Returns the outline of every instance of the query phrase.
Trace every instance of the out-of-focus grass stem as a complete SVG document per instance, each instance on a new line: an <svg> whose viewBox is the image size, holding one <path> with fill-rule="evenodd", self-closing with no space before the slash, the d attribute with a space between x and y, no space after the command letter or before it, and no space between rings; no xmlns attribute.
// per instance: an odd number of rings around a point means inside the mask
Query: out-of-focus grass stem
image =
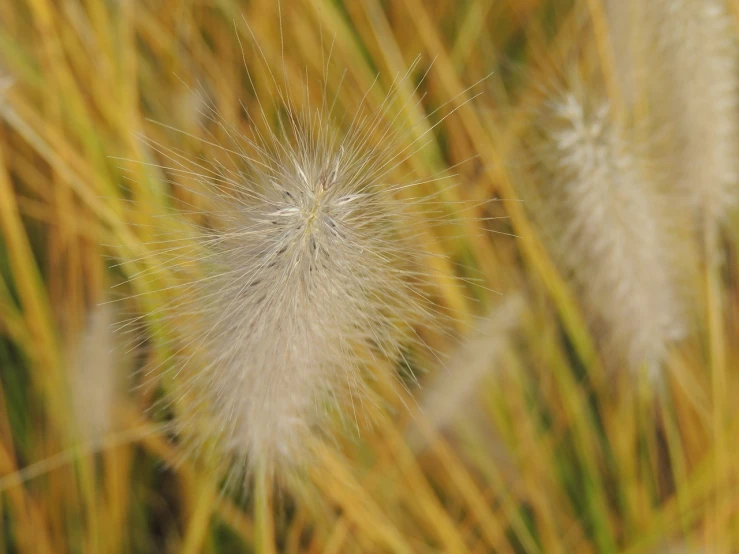
<svg viewBox="0 0 739 554"><path fill-rule="evenodd" d="M729 516L729 506L725 497L725 489L717 484L728 476L728 468L726 434L726 395L727 391L726 352L723 304L723 291L721 275L722 261L721 256L719 228L715 221L705 217L703 233L705 253L705 272L706 300L713 411L712 418L715 455L715 471L717 485L715 489L713 522L715 543L720 549L725 543L725 526Z"/></svg>
<svg viewBox="0 0 739 554"><path fill-rule="evenodd" d="M194 506L190 517L188 521L187 530L181 549L181 554L198 554L203 550L203 546L207 536L210 524L218 499L210 482L206 481L205 483L199 483L194 487L195 491L193 502ZM263 552L271 552L266 550Z"/></svg>
<svg viewBox="0 0 739 554"><path fill-rule="evenodd" d="M276 554L275 533L273 515L272 481L264 464L260 464L255 475L254 497L256 544L256 552L263 554Z"/></svg>

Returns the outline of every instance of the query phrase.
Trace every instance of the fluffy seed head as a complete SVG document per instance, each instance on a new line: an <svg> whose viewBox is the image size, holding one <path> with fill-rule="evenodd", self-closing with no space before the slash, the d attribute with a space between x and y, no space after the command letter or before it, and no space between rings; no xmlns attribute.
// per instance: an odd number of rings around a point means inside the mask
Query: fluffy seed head
<svg viewBox="0 0 739 554"><path fill-rule="evenodd" d="M520 322L525 303L523 297L517 293L512 293L500 302L488 316L476 322L475 329L450 357L443 370L438 372L425 385L419 399L419 404L429 425L436 431L441 432L456 420L471 413L477 406L477 396L485 380L499 370L501 356ZM407 440L414 452L422 450L427 446L427 439L416 426L412 426L406 434Z"/></svg>
<svg viewBox="0 0 739 554"><path fill-rule="evenodd" d="M739 128L738 124L739 74L739 54L734 21L724 0L658 0L648 4L656 45L652 50L655 56L653 82L655 89L654 108L676 143L672 148L674 154L670 161L673 171L671 179L690 199L696 213L709 220L721 220L737 199L736 187L739 176Z"/></svg>
<svg viewBox="0 0 739 554"><path fill-rule="evenodd" d="M207 329L200 346L207 364L195 376L208 395L230 449L262 458L302 459L303 438L311 432L331 399L362 395L362 354L376 353L393 360L399 356L401 332L396 329L397 321L405 324L417 307L415 293L409 289L403 256L410 254L399 239L388 193L360 167L368 161L351 147L305 152L297 149L278 161L262 192L229 199L229 231L205 238L212 255L208 270L211 278L204 287L198 287L199 317Z"/></svg>
<svg viewBox="0 0 739 554"><path fill-rule="evenodd" d="M72 349L69 356L69 381L74 419L80 438L86 442L99 440L112 429L114 421L114 408L122 389L121 385L120 366L116 359L114 351L115 344L113 330L115 314L111 304L96 306L91 312L85 329Z"/></svg>
<svg viewBox="0 0 739 554"><path fill-rule="evenodd" d="M657 370L668 344L682 335L684 328L679 296L671 260L674 250L669 238L659 196L645 175L644 167L635 149L626 139L621 128L612 120L608 103L582 101L572 93L568 93L551 104L551 117L546 123L543 157L550 166L552 217L558 250L562 260L581 292L595 324L600 328L611 362L637 369L646 365L653 374Z"/></svg>
<svg viewBox="0 0 739 554"><path fill-rule="evenodd" d="M407 210L418 201L399 201L409 185L390 185L388 178L409 152L400 146L399 133L380 126L381 113L358 113L345 134L340 135L323 111L299 111L290 105L278 132L250 137L210 114L229 143L214 146L229 162L197 162L151 141L149 147L167 160L167 172L198 199L198 208L188 209L197 219L176 232L173 224L151 246L156 263L137 273L132 283L139 288L168 274L170 298L150 311L150 333L170 342L171 358L163 364L172 368L176 419L183 434L197 447L211 446L218 456L249 472L256 463L290 468L303 464L308 459L311 441L326 435L332 413L353 421L362 417L361 404L371 402L366 379L376 368L389 368L406 357L406 346L419 323L432 324L434 319L426 294L427 271L421 271L412 214ZM381 136L375 147L367 146L373 132Z"/></svg>

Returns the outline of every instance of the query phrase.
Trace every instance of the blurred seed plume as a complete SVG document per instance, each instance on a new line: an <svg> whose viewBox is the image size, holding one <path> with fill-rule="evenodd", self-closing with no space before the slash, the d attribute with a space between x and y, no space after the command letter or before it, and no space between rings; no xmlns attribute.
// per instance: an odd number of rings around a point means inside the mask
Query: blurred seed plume
<svg viewBox="0 0 739 554"><path fill-rule="evenodd" d="M542 136L537 148L539 158L547 167L545 200L547 204L548 220L559 257L580 293L592 323L603 343L609 366L627 366L635 370L646 367L651 375L655 375L669 343L682 336L685 330L679 290L673 264L674 250L662 199L649 179L645 161L621 124L616 121L608 101L599 99L596 91L588 86L573 87L547 102L546 115L541 122Z"/></svg>
<svg viewBox="0 0 739 554"><path fill-rule="evenodd" d="M76 429L82 441L94 443L99 441L113 429L115 421L115 406L123 389L119 361L115 357L121 354L114 351L116 342L114 333L115 311L112 304L103 304L92 309L89 314L87 324L71 351L69 358L70 389Z"/></svg>
<svg viewBox="0 0 739 554"><path fill-rule="evenodd" d="M463 416L470 414L477 405L476 395L487 378L496 373L502 354L520 323L525 304L523 296L519 293L512 293L504 298L488 316L477 321L475 329L456 350L445 364L445 367L434 375L420 395L419 404L427 425L436 432L442 432L449 426ZM414 451L420 451L427 446L429 437L423 434L417 426L412 426L407 433L407 439Z"/></svg>
<svg viewBox="0 0 739 554"><path fill-rule="evenodd" d="M654 44L651 55L655 57L650 83L654 90L652 103L662 125L674 139L670 164L674 190L682 192L688 198L701 221L721 221L737 200L736 186L739 175L739 119L739 46L736 39L735 23L724 0L657 0L649 3L646 9Z"/></svg>

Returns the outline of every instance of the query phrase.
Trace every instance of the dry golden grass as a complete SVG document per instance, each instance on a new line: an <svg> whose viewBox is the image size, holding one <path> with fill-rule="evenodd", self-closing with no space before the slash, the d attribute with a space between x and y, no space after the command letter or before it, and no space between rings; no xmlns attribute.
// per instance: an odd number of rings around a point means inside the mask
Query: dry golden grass
<svg viewBox="0 0 739 554"><path fill-rule="evenodd" d="M573 64L590 64L603 74L600 93L637 131L651 133L650 104L626 98L620 71L628 64L602 0L343 1L319 0L188 1L8 0L0 3L0 69L14 81L0 101L0 553L227 552L435 552L568 553L739 552L739 437L732 405L739 392L739 295L736 216L701 234L685 230L679 257L687 262L690 334L670 348L657 381L624 367L615 368L578 292L552 252L553 228L537 212L538 163L526 157L528 139L536 133L536 115ZM259 98L274 121L270 100L276 92L264 64L283 77L296 103L320 108L322 79L338 114L354 114L365 95L369 108L380 107L395 76L404 74L418 55L421 60L388 113L391 124L413 129L409 142L435 124L429 143L409 157L396 172L423 181L453 167L455 186L442 194L449 206L469 206L452 229L431 224L422 237L427 251L443 254L434 268L441 306L460 320L453 334L462 339L469 324L512 297L523 299L516 325L488 326L495 349L476 348L490 359L474 362L475 384L443 431L434 428L424 386L433 387L434 368L416 368L421 386L402 387L378 369L373 389L384 405L372 426L315 449L314 464L277 489L261 479L241 494L221 494L221 477L184 453L150 408L168 385L166 373L111 400L111 428L100 440L81 440L73 416L75 399L68 386L68 349L84 330L89 311L140 266L155 228L172 207L200 202L153 164L164 162L142 137L208 160L216 157L191 90L202 85L227 121L249 136L256 132L240 112L259 113ZM150 341L130 363L140 368L166 360L166 347ZM156 306L167 299L165 278L142 285ZM456 340L431 335L423 338L448 356L458 347ZM480 232L478 218L492 218L488 232ZM685 208L673 193L675 218ZM468 285L458 277L481 279L481 286ZM466 372L468 361L448 370ZM663 148L657 137L645 148Z"/></svg>

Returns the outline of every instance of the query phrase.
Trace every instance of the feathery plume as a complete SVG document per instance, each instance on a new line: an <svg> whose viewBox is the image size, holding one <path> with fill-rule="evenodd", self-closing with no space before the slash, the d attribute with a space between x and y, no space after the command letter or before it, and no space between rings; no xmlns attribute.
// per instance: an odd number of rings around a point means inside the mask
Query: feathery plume
<svg viewBox="0 0 739 554"><path fill-rule="evenodd" d="M69 356L70 386L74 419L80 438L87 442L97 442L112 429L114 418L114 408L117 401L117 396L121 391L120 365L116 361L114 353L115 342L114 335L114 310L111 304L103 304L90 311L87 325Z"/></svg>
<svg viewBox="0 0 739 554"><path fill-rule="evenodd" d="M437 372L423 390L419 399L419 404L428 424L437 431L442 431L461 415L468 414L475 405L474 398L485 378L495 373L501 354L509 342L512 332L518 327L525 303L522 296L517 293L508 296L486 317L478 321L475 329L455 351L443 369ZM414 451L421 451L427 445L427 439L415 425L407 432L407 440Z"/></svg>
<svg viewBox="0 0 739 554"><path fill-rule="evenodd" d="M539 154L551 173L551 183L547 200L552 206L552 225L560 231L556 240L561 260L580 290L594 325L600 329L611 362L636 369L646 365L651 375L655 375L668 344L683 334L683 320L676 278L672 271L672 247L657 192L645 176L644 164L618 124L612 119L608 102L582 101L572 92L567 92L560 99L550 103L551 112L543 127L545 136Z"/></svg>
<svg viewBox="0 0 739 554"><path fill-rule="evenodd" d="M623 100L626 106L632 106L640 99L640 95L643 91L643 84L645 69L643 49L644 43L643 26L638 23L644 21L644 9L643 2L636 0L606 0L605 5L611 49L614 55L613 61L615 65L612 69L618 85L618 92L623 96Z"/></svg>
<svg viewBox="0 0 739 554"><path fill-rule="evenodd" d="M249 473L257 463L271 469L299 467L309 456L311 441L328 434L329 420L336 414L357 421L362 415L356 405L372 401L366 383L371 372L406 360L408 343L421 341L414 328L439 320L428 298L431 268L426 267L414 213L425 200L406 198L414 183L392 185L392 174L419 145L402 143L407 131L394 129L382 122L398 88L397 82L378 112L359 111L343 135L336 130L325 101L319 109L297 109L287 95L280 94L285 115L279 121L277 131L259 132L250 118L251 137L220 119L214 107L207 117L227 139L225 144L210 143L227 161L194 161L181 153L150 141L148 146L166 160L167 172L199 202L187 210L194 219L183 227L180 217L151 245L153 262L131 277L131 285L147 297L146 287L166 274L176 278L166 302L149 309L150 334L170 338L172 376L176 418L183 437L190 438L194 449L212 450L228 464L233 474ZM193 184L180 184L185 177Z"/></svg>
<svg viewBox="0 0 739 554"><path fill-rule="evenodd" d="M730 207L736 204L739 152L738 148L739 54L733 19L724 0L658 0L648 3L658 59L653 66L654 109L676 141L670 163L673 170L671 180L687 195L701 220L717 221L723 218Z"/></svg>

